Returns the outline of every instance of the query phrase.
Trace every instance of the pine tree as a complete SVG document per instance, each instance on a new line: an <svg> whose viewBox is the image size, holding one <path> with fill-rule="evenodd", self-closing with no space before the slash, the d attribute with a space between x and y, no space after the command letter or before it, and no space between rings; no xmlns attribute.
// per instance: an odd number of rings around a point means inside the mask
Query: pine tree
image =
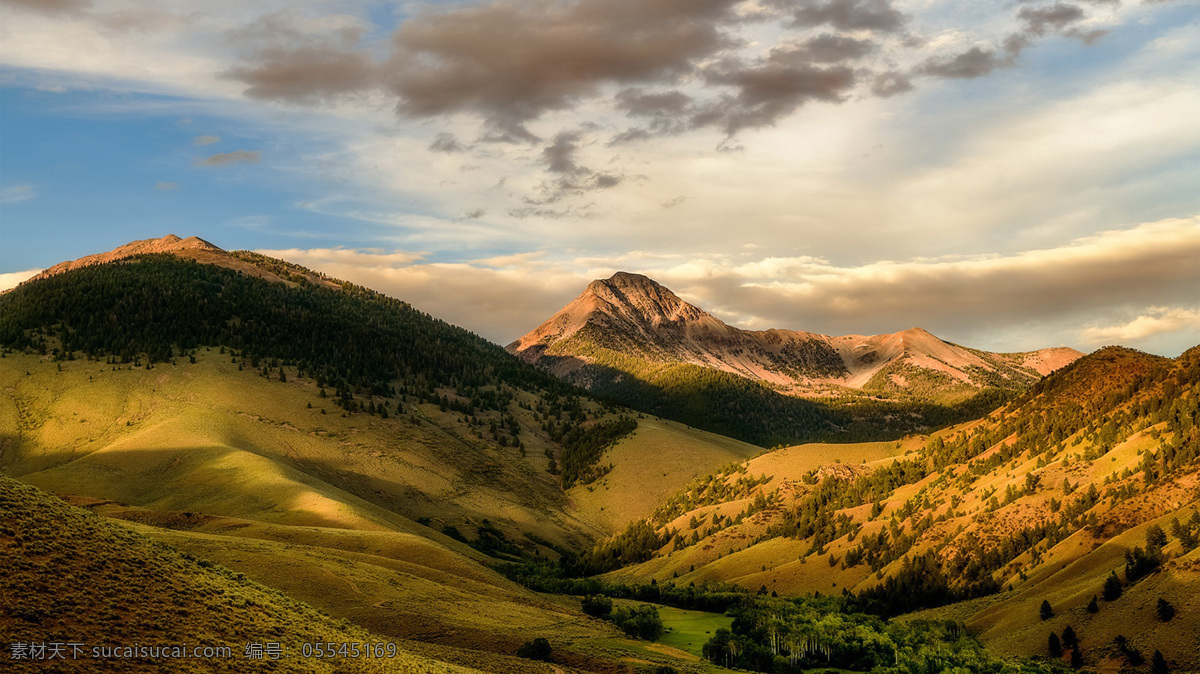
<svg viewBox="0 0 1200 674"><path fill-rule="evenodd" d="M1152 666L1151 670L1153 674L1168 674L1169 668L1161 651L1156 650L1152 658Z"/></svg>
<svg viewBox="0 0 1200 674"><path fill-rule="evenodd" d="M1123 588L1120 580L1116 575L1114 570L1106 580L1103 587L1103 598L1107 601L1114 601L1121 596Z"/></svg>
<svg viewBox="0 0 1200 674"><path fill-rule="evenodd" d="M1054 612L1048 600L1043 600L1040 609L1040 616L1043 621L1050 619L1054 616Z"/></svg>
<svg viewBox="0 0 1200 674"><path fill-rule="evenodd" d="M1086 607L1086 609L1088 612L1093 614L1098 613L1099 609L1096 595L1094 595Z"/></svg>
<svg viewBox="0 0 1200 674"><path fill-rule="evenodd" d="M1069 625L1063 630L1062 637L1062 641L1063 645L1069 648L1078 648L1079 642L1076 634L1072 627Z"/></svg>
<svg viewBox="0 0 1200 674"><path fill-rule="evenodd" d="M1157 602L1156 612L1159 619L1164 622L1169 621L1174 617L1176 611L1172 604L1160 597Z"/></svg>
<svg viewBox="0 0 1200 674"><path fill-rule="evenodd" d="M1063 650L1058 635L1051 631L1048 638L1048 647L1049 655L1053 658L1061 658L1063 654Z"/></svg>

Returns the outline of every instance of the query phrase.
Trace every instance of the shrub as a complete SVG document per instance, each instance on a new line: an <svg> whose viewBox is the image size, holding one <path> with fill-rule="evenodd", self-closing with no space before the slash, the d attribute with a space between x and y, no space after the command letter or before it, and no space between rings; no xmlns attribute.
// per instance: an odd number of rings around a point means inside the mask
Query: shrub
<svg viewBox="0 0 1200 674"><path fill-rule="evenodd" d="M523 644L516 653L519 657L536 660L547 661L550 659L552 648L547 639L539 637Z"/></svg>
<svg viewBox="0 0 1200 674"><path fill-rule="evenodd" d="M613 612L611 620L629 636L652 641L660 637L663 631L663 625L660 617L657 608L651 605L642 605L632 608L622 607Z"/></svg>
<svg viewBox="0 0 1200 674"><path fill-rule="evenodd" d="M594 617L603 618L609 615L612 611L613 605L612 601L609 597L601 595L591 595L584 598L581 602L581 607L584 613Z"/></svg>

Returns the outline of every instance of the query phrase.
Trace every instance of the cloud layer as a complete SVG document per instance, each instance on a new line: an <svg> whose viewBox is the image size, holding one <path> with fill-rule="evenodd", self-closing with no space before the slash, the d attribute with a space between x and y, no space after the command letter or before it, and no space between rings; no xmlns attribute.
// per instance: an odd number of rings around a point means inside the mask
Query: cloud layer
<svg viewBox="0 0 1200 674"><path fill-rule="evenodd" d="M636 252L620 256L552 261L537 253L448 264L427 262L416 254L297 249L260 251L374 287L441 315L502 344L511 341L539 324L577 295L590 280L621 270L645 273L731 324L752 329L783 328L830 334L878 334L921 326L946 339L993 350L1010 351L1065 345L1086 349L1106 340L1136 345L1145 337L1194 327L1200 304L1195 288L1200 287L1200 218L1165 220L1098 234L1055 248L973 258L895 261L883 260L857 266L839 266L821 258L708 255L682 260ZM1122 325L1071 332L1064 344L1062 324L1080 326L1082 318L1113 306L1147 314ZM1183 309L1157 309L1164 303Z"/></svg>

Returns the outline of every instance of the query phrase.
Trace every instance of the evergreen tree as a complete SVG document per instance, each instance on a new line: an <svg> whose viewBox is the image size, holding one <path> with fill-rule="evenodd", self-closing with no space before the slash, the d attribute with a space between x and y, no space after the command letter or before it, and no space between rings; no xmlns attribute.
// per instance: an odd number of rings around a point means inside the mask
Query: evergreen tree
<svg viewBox="0 0 1200 674"><path fill-rule="evenodd" d="M1096 595L1093 595L1090 601L1086 607L1087 612L1094 614L1098 613L1099 609Z"/></svg>
<svg viewBox="0 0 1200 674"><path fill-rule="evenodd" d="M1159 620L1166 622L1171 620L1175 616L1176 611L1172 604L1160 597L1157 602L1156 612Z"/></svg>
<svg viewBox="0 0 1200 674"><path fill-rule="evenodd" d="M1062 642L1065 647L1072 648L1078 648L1079 642L1076 634L1072 627L1069 625L1063 630L1062 637Z"/></svg>
<svg viewBox="0 0 1200 674"><path fill-rule="evenodd" d="M1051 631L1048 638L1048 647L1049 655L1053 658L1061 658L1063 654L1063 650L1058 635Z"/></svg>
<svg viewBox="0 0 1200 674"><path fill-rule="evenodd" d="M1048 600L1043 600L1040 609L1040 618L1044 621L1049 619L1054 616L1054 612Z"/></svg>
<svg viewBox="0 0 1200 674"><path fill-rule="evenodd" d="M1151 670L1153 674L1167 674L1170 670L1161 651L1156 650L1152 658L1152 666Z"/></svg>
<svg viewBox="0 0 1200 674"><path fill-rule="evenodd" d="M1103 587L1103 598L1107 601L1114 601L1121 596L1123 588L1120 580L1113 571L1106 580Z"/></svg>

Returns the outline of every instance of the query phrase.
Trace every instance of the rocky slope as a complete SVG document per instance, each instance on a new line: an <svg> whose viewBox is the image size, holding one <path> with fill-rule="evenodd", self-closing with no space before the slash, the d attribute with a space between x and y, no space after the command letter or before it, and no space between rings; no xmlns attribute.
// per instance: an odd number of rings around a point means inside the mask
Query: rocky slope
<svg viewBox="0 0 1200 674"><path fill-rule="evenodd" d="M892 334L831 336L808 332L776 329L751 331L735 328L679 298L672 291L643 275L620 272L607 279L593 281L582 294L540 326L507 347L509 351L579 383L589 384L588 365L609 366L635 374L635 370L675 363L692 364L757 380L788 394L810 397L856 389L874 394L937 399L956 393L962 398L984 388L1022 389L1083 354L1070 348L1054 348L1022 353L990 353L949 343L918 327Z"/></svg>

